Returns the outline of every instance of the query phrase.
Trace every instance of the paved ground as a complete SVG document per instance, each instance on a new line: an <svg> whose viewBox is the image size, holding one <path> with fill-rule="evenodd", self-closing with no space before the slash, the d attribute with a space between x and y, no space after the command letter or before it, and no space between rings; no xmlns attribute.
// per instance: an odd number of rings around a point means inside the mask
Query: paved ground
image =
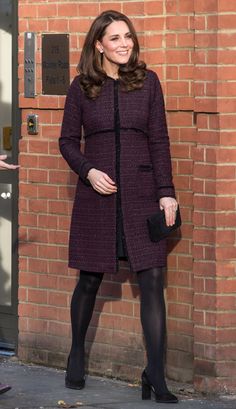
<svg viewBox="0 0 236 409"><path fill-rule="evenodd" d="M81 391L69 390L64 387L64 383L65 371L33 365L26 365L18 362L16 358L4 358L0 357L0 382L4 383L8 383L12 385L12 389L4 394L0 395L0 409L51 409L62 408L63 404L57 403L64 400L64 407L91 409L148 409L167 408L169 407L179 409L236 409L236 395L226 395L215 398L204 398L193 391L191 386L181 385L177 383L169 383L171 390L177 394L180 399L179 404L157 404L154 400L150 401L142 401L140 387L127 384L128 383L97 377L88 377L86 383L86 388Z"/></svg>

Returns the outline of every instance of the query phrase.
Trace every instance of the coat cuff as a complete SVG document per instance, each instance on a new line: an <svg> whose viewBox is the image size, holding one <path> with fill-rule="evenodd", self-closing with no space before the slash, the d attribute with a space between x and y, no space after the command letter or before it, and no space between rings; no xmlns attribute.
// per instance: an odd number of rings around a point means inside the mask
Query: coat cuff
<svg viewBox="0 0 236 409"><path fill-rule="evenodd" d="M89 181L87 178L88 173L90 169L94 168L91 163L87 162L83 165L83 168L81 169L79 174L80 178L86 185L91 186L90 182Z"/></svg>
<svg viewBox="0 0 236 409"><path fill-rule="evenodd" d="M157 200L159 200L163 197L169 197L176 198L175 191L174 187L170 187L172 186L168 187L162 187L158 189L157 198Z"/></svg>

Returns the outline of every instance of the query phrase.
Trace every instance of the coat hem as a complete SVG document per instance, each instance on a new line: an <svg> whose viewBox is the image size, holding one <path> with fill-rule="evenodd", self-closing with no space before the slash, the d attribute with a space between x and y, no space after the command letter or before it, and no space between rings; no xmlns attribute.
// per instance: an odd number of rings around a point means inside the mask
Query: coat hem
<svg viewBox="0 0 236 409"><path fill-rule="evenodd" d="M116 267L108 267L98 268L98 266L90 265L85 265L79 264L81 263L75 264L69 263L68 266L69 268L86 271L91 272L110 274L118 274L120 270L119 268L117 271ZM160 264L158 263L148 263L141 266L137 266L133 268L133 267L129 265L130 271L132 273L137 273L140 271L147 270L153 268L166 268L168 264L164 262Z"/></svg>

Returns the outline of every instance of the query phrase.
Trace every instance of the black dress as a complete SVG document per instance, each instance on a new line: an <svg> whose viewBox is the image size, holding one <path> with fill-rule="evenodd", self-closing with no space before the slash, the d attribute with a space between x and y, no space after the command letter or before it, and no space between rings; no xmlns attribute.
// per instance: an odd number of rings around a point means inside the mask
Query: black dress
<svg viewBox="0 0 236 409"><path fill-rule="evenodd" d="M119 80L114 80L114 124L115 128L116 148L116 175L117 195L116 210L117 208L116 223L116 244L117 258L120 259L127 260L128 258L127 250L123 225L123 220L121 200L120 177L120 126L119 107L118 94Z"/></svg>

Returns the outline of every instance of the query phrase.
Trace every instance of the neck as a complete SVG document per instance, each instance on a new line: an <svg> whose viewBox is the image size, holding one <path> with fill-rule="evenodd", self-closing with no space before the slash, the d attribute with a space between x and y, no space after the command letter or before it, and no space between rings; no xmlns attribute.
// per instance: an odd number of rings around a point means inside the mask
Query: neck
<svg viewBox="0 0 236 409"><path fill-rule="evenodd" d="M118 73L106 73L107 75L108 76L116 80L117 79L119 78Z"/></svg>
<svg viewBox="0 0 236 409"><path fill-rule="evenodd" d="M103 68L107 75L108 76L114 79L118 79L119 78L118 71L119 70L113 71L115 70L108 70L104 68Z"/></svg>
<svg viewBox="0 0 236 409"><path fill-rule="evenodd" d="M114 79L118 79L119 78L118 71L119 67L118 65L113 63L113 64L109 61L105 59L104 58L103 65L103 70L106 72L107 76L108 76Z"/></svg>

